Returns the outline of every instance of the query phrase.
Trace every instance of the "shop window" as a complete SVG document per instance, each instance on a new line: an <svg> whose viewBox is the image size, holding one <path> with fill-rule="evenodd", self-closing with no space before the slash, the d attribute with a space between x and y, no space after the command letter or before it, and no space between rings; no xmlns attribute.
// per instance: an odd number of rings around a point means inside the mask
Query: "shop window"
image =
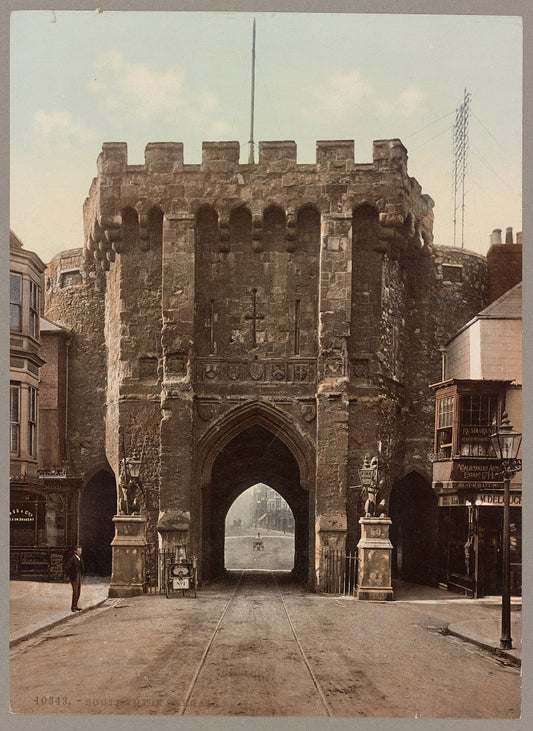
<svg viewBox="0 0 533 731"><path fill-rule="evenodd" d="M10 390L10 453L19 454L20 415L20 387L17 385L11 385Z"/></svg>
<svg viewBox="0 0 533 731"><path fill-rule="evenodd" d="M499 400L497 396L493 395L465 394L461 400L461 456L480 457L495 456L490 441L490 436L496 424Z"/></svg>
<svg viewBox="0 0 533 731"><path fill-rule="evenodd" d="M490 427L496 425L496 419L498 404L498 397L493 395L462 395L461 421L463 426L481 426Z"/></svg>
<svg viewBox="0 0 533 731"><path fill-rule="evenodd" d="M438 402L437 438L436 441L436 452L447 456L451 456L453 425L453 420L454 398L450 396L440 399Z"/></svg>
<svg viewBox="0 0 533 731"><path fill-rule="evenodd" d="M10 330L18 331L22 331L22 275L10 273Z"/></svg>
<svg viewBox="0 0 533 731"><path fill-rule="evenodd" d="M29 329L30 335L36 338L38 337L38 327L39 323L38 316L38 287L36 283L31 281L30 283L29 302Z"/></svg>
<svg viewBox="0 0 533 731"><path fill-rule="evenodd" d="M37 397L37 390L31 386L28 391L28 454L33 457L36 456L36 417L37 411L36 407Z"/></svg>

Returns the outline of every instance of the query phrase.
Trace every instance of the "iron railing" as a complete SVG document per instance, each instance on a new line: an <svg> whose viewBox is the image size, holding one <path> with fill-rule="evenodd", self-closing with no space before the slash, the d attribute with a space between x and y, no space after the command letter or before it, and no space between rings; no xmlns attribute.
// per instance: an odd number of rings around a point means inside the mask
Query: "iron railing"
<svg viewBox="0 0 533 731"><path fill-rule="evenodd" d="M152 546L147 546L142 555L143 585L144 592L152 594L165 593L168 580L168 568L170 564L178 560L178 549L162 549Z"/></svg>
<svg viewBox="0 0 533 731"><path fill-rule="evenodd" d="M321 554L320 566L324 569L323 581L321 583L321 588L325 593L336 594L347 596L352 596L356 588L357 576L357 554L329 548L323 548Z"/></svg>

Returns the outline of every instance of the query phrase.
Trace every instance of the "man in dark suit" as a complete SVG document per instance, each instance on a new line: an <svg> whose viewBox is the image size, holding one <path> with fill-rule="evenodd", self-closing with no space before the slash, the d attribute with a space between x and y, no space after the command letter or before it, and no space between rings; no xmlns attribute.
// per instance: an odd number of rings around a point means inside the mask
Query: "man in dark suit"
<svg viewBox="0 0 533 731"><path fill-rule="evenodd" d="M78 604L81 589L82 578L84 571L84 566L81 558L82 550L81 546L76 546L73 554L68 560L65 566L65 573L72 585L72 594L71 611L82 611Z"/></svg>

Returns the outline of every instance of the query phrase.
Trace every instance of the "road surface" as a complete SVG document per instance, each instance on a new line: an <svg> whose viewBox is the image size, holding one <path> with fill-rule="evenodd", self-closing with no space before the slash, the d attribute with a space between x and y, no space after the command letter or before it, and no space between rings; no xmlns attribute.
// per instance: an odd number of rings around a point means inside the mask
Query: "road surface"
<svg viewBox="0 0 533 731"><path fill-rule="evenodd" d="M236 716L387 717L452 718L518 718L520 714L520 671L475 647L440 632L448 622L471 616L472 606L467 604L444 604L442 613L437 604L373 603L308 593L304 588L289 581L287 575L266 571L234 571L227 579L200 589L197 598L154 595L108 601L105 605L15 647L11 653L11 709L19 713L73 713Z"/></svg>

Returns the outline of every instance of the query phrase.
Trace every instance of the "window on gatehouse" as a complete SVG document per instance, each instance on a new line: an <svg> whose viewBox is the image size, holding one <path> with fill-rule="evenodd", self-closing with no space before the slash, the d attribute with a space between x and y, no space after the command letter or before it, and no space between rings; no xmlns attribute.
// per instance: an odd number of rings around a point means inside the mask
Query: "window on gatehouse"
<svg viewBox="0 0 533 731"><path fill-rule="evenodd" d="M155 248L157 246L161 246L163 234L163 212L156 206L151 209L148 214L148 227L150 244L151 248Z"/></svg>

